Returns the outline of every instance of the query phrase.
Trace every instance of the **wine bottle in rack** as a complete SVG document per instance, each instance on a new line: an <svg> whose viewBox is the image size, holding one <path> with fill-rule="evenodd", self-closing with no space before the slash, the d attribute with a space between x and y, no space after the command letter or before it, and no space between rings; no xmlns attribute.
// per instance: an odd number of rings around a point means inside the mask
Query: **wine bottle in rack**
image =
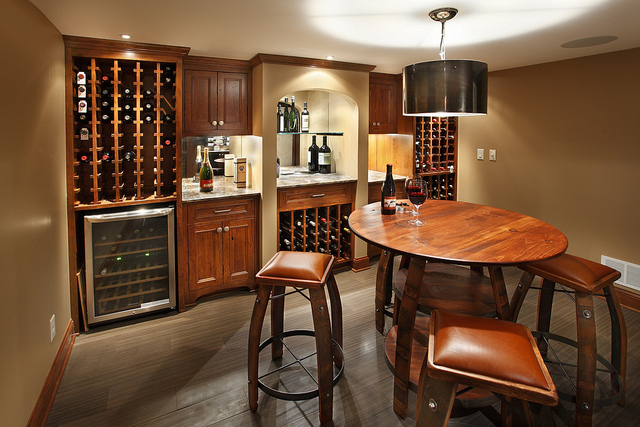
<svg viewBox="0 0 640 427"><path fill-rule="evenodd" d="M125 113L132 114L133 112L133 106L130 104L124 104L122 108Z"/></svg>
<svg viewBox="0 0 640 427"><path fill-rule="evenodd" d="M135 151L125 151L123 154L123 161L127 162L131 162L135 161L136 157L136 155Z"/></svg>
<svg viewBox="0 0 640 427"><path fill-rule="evenodd" d="M173 116L170 114L166 114L162 116L162 119L163 123L168 124L174 123L173 122Z"/></svg>
<svg viewBox="0 0 640 427"><path fill-rule="evenodd" d="M163 77L162 81L163 87L168 87L172 86L175 81L175 77L174 74L165 74Z"/></svg>
<svg viewBox="0 0 640 427"><path fill-rule="evenodd" d="M331 150L327 144L327 137L325 134L323 137L323 145L319 148L318 153L319 151L318 158L318 169L319 173L326 174L331 172Z"/></svg>
<svg viewBox="0 0 640 427"><path fill-rule="evenodd" d="M392 170L392 165L387 163L387 170L385 180L382 186L381 211L382 215L392 215L396 213L396 190L395 183L393 179Z"/></svg>
<svg viewBox="0 0 640 427"><path fill-rule="evenodd" d="M125 88L123 91L123 97L128 100L133 99L133 93L132 89L128 88Z"/></svg>
<svg viewBox="0 0 640 427"><path fill-rule="evenodd" d="M85 71L78 71L76 74L76 84L81 85L86 85L87 83L87 75Z"/></svg>
<svg viewBox="0 0 640 427"><path fill-rule="evenodd" d="M134 118L132 114L127 113L123 115L123 121L126 123L132 123Z"/></svg>
<svg viewBox="0 0 640 427"><path fill-rule="evenodd" d="M79 161L83 163L91 163L92 159L92 154L90 153L81 153L79 157Z"/></svg>
<svg viewBox="0 0 640 427"><path fill-rule="evenodd" d="M155 93L150 89L146 89L143 93L144 98L147 99L152 99L155 97Z"/></svg>
<svg viewBox="0 0 640 427"><path fill-rule="evenodd" d="M111 113L107 111L103 111L101 115L101 119L103 122L107 122L111 121Z"/></svg>
<svg viewBox="0 0 640 427"><path fill-rule="evenodd" d="M309 121L310 117L309 112L307 108L307 102L304 102L304 108L301 114L300 115L300 131L305 133L309 132Z"/></svg>
<svg viewBox="0 0 640 427"><path fill-rule="evenodd" d="M88 113L88 102L85 100L80 100L78 103L78 113Z"/></svg>
<svg viewBox="0 0 640 427"><path fill-rule="evenodd" d="M312 135L312 142L308 150L308 170L311 172L318 172L319 168L319 148L316 142L316 135Z"/></svg>
<svg viewBox="0 0 640 427"><path fill-rule="evenodd" d="M277 133L281 133L285 131L285 120L284 115L282 111L282 106L279 105L277 108Z"/></svg>
<svg viewBox="0 0 640 427"><path fill-rule="evenodd" d="M81 141L85 141L89 140L89 129L86 127L82 127L79 132L80 139Z"/></svg>
<svg viewBox="0 0 640 427"><path fill-rule="evenodd" d="M151 102L145 102L143 105L143 107L144 111L148 111L149 112L154 110L154 104Z"/></svg>
<svg viewBox="0 0 640 427"><path fill-rule="evenodd" d="M107 109L111 108L112 105L111 100L110 98L102 98L101 103L101 108L103 109Z"/></svg>
<svg viewBox="0 0 640 427"><path fill-rule="evenodd" d="M112 80L113 80L109 75L103 74L100 79L101 83L104 85L111 85Z"/></svg>
<svg viewBox="0 0 640 427"><path fill-rule="evenodd" d="M284 127L283 132L290 132L289 113L289 109L288 98L284 98L284 109L283 113L284 119Z"/></svg>
<svg viewBox="0 0 640 427"><path fill-rule="evenodd" d="M154 120L154 118L152 114L145 114L143 118L143 122L146 124L152 124Z"/></svg>
<svg viewBox="0 0 640 427"><path fill-rule="evenodd" d="M291 107L289 113L289 124L290 132L296 132L298 131L298 127L295 103L295 96L291 96Z"/></svg>
<svg viewBox="0 0 640 427"><path fill-rule="evenodd" d="M163 145L167 147L173 145L174 141L174 138L169 136L168 137L164 137L162 141L163 141Z"/></svg>
<svg viewBox="0 0 640 427"><path fill-rule="evenodd" d="M78 85L77 90L77 96L80 100L81 99L87 98L87 87L84 85Z"/></svg>
<svg viewBox="0 0 640 427"><path fill-rule="evenodd" d="M211 192L213 189L213 170L210 163L208 151L208 147L204 147L204 155L203 164L200 171L200 191L205 192Z"/></svg>

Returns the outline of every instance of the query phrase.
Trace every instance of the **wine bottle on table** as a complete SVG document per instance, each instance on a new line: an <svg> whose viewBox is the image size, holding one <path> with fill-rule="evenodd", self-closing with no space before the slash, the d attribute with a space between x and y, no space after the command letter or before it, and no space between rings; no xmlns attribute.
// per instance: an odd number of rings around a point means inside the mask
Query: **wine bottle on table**
<svg viewBox="0 0 640 427"><path fill-rule="evenodd" d="M200 191L205 192L211 192L213 189L213 170L210 163L209 158L208 149L206 146L204 149L204 155L203 164L200 170Z"/></svg>
<svg viewBox="0 0 640 427"><path fill-rule="evenodd" d="M318 172L319 162L319 148L316 143L316 135L312 135L312 141L311 145L308 150L308 170L311 172Z"/></svg>
<svg viewBox="0 0 640 427"><path fill-rule="evenodd" d="M323 138L323 145L318 149L319 154L318 163L318 169L320 173L326 174L331 172L331 150L327 144L327 137L326 134ZM395 195L395 189L394 192Z"/></svg>
<svg viewBox="0 0 640 427"><path fill-rule="evenodd" d="M392 165L387 163L387 171L386 175L385 180L382 186L381 211L382 215L392 215L396 213L396 189L395 184L393 180L392 169Z"/></svg>
<svg viewBox="0 0 640 427"><path fill-rule="evenodd" d="M300 131L305 133L309 132L309 112L307 108L307 102L304 102L304 108L301 114L301 118Z"/></svg>

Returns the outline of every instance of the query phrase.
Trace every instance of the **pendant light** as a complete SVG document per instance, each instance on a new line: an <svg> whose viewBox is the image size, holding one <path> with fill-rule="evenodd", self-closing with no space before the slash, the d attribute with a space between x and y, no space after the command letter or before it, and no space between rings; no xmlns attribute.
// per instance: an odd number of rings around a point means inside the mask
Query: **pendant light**
<svg viewBox="0 0 640 427"><path fill-rule="evenodd" d="M430 116L437 117L483 115L487 113L487 102L488 68L486 63L472 60L445 60L444 33L445 22L451 19L457 14L458 10L454 8L441 8L429 12L430 18L441 23L440 60L417 63L406 66L403 70L403 114L409 116Z"/></svg>

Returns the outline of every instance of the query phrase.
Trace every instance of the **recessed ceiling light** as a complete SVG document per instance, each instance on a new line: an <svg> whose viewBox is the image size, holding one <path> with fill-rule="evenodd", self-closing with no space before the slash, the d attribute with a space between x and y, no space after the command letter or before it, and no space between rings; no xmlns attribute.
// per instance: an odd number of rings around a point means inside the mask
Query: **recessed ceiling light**
<svg viewBox="0 0 640 427"><path fill-rule="evenodd" d="M329 55L325 58L328 60L333 60L334 58L334 56L333 55Z"/></svg>
<svg viewBox="0 0 640 427"><path fill-rule="evenodd" d="M595 37L591 37L579 39L567 42L561 45L561 47L566 48L576 48L591 47L600 45L612 42L617 40L617 36L597 36Z"/></svg>
<svg viewBox="0 0 640 427"><path fill-rule="evenodd" d="M131 35L127 34L120 34L121 38L126 39L130 39L131 37Z"/></svg>

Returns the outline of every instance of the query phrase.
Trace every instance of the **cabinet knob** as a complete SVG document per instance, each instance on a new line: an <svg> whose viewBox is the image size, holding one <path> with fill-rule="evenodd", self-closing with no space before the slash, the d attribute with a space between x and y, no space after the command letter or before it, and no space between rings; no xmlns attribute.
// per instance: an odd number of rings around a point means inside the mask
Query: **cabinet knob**
<svg viewBox="0 0 640 427"><path fill-rule="evenodd" d="M224 230L220 227L218 227L216 231L218 232L216 233L220 233Z"/></svg>
<svg viewBox="0 0 640 427"><path fill-rule="evenodd" d="M218 122L214 120L215 121L213 121L210 123L214 126L217 126Z"/></svg>
<svg viewBox="0 0 640 427"><path fill-rule="evenodd" d="M224 121L219 121L219 125L222 125L220 126L224 125Z"/></svg>
<svg viewBox="0 0 640 427"><path fill-rule="evenodd" d="M379 127L380 126L380 122L376 122L378 123L375 125Z"/></svg>
<svg viewBox="0 0 640 427"><path fill-rule="evenodd" d="M225 232L228 232L230 228L228 227L230 226L225 226L224 229Z"/></svg>
<svg viewBox="0 0 640 427"><path fill-rule="evenodd" d="M372 126L376 127L374 126L376 126L376 122L372 122Z"/></svg>

